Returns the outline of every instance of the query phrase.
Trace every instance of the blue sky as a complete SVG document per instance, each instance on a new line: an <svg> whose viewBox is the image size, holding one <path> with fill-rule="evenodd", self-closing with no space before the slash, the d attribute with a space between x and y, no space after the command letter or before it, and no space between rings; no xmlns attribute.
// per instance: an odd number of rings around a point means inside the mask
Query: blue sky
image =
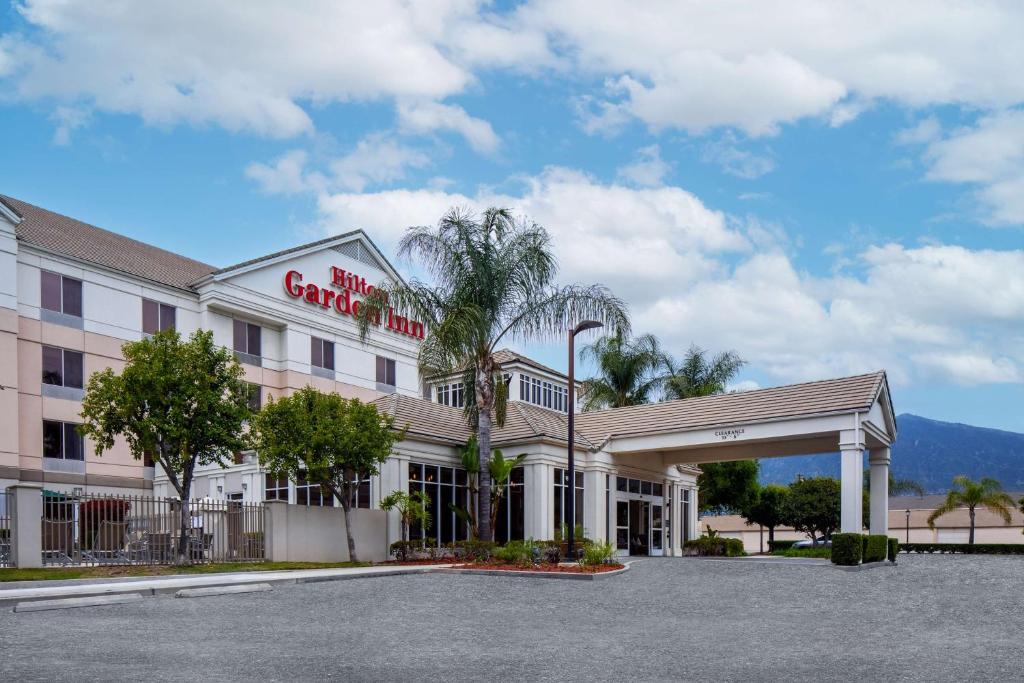
<svg viewBox="0 0 1024 683"><path fill-rule="evenodd" d="M389 253L407 225L434 222L448 206L505 204L544 224L552 232L564 282L604 282L629 301L637 330L654 332L678 355L692 342L713 350L734 349L749 361L738 384L741 389L887 368L898 411L1024 432L1024 74L1024 16L1014 3L867 5L839 2L804 12L772 3L650 4L643 11L617 2L489 4L440 1L431 5L308 3L257 8L210 2L201 9L157 1L122 12L115 5L34 0L0 9L0 192L223 266L327 234L362 227ZM529 344L526 349L552 364L564 365L561 348Z"/></svg>

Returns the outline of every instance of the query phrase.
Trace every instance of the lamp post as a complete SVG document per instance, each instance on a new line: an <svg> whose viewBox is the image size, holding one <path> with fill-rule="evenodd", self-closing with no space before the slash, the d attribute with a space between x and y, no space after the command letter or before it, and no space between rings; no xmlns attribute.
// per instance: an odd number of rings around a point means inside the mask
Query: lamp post
<svg viewBox="0 0 1024 683"><path fill-rule="evenodd" d="M568 494L566 498L565 514L567 530L567 554L570 561L575 559L574 545L575 505L574 418L574 405L575 401L574 392L574 362L575 358L574 341L576 335L586 330L602 327L602 323L591 320L581 322L569 330L568 345L568 387L567 391L568 405L568 443L567 448Z"/></svg>
<svg viewBox="0 0 1024 683"><path fill-rule="evenodd" d="M911 509L905 509L906 529L906 543L909 544L910 524Z"/></svg>

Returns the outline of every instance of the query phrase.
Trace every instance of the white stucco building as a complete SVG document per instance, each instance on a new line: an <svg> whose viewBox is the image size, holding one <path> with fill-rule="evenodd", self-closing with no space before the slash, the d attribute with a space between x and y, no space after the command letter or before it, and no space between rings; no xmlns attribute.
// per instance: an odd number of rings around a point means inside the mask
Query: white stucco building
<svg viewBox="0 0 1024 683"><path fill-rule="evenodd" d="M409 431L379 474L361 484L355 505L374 508L392 490L424 490L434 503L432 526L417 532L441 543L465 537L466 530L448 506L466 500L466 477L457 452L470 436L461 408L465 395L457 377L424 380L417 371L418 344L428 331L418 322L390 315L361 342L351 313L371 286L400 277L365 232L354 231L223 268L201 263L0 195L0 471L0 488L19 482L37 482L54 491L153 493L163 497L171 492L163 474L133 459L122 442L101 457L75 432L85 380L96 370L122 365L121 344L171 325L186 335L199 328L212 330L217 342L235 351L253 388L254 405L308 385L373 402ZM508 456L527 455L515 474L501 508L498 537L548 539L563 525L566 496L576 497L576 519L589 538L614 539L623 554L676 554L697 529L697 463L713 461L843 451L843 530L860 530L861 457L865 448L871 451L872 506L885 506L889 447L896 434L884 372L735 394L580 414L576 421L576 482L566 481L567 383L564 374L505 349L497 355L510 387L507 424L494 430L493 443ZM284 500L297 505L332 505L315 486L268 478L251 452L227 468L205 467L197 474L193 496L248 501ZM387 542L398 539L398 518L388 521Z"/></svg>

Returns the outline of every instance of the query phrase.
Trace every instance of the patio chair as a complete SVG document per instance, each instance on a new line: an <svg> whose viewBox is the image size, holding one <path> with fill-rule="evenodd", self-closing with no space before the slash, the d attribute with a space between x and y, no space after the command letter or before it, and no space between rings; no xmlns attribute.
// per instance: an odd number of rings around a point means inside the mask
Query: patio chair
<svg viewBox="0 0 1024 683"><path fill-rule="evenodd" d="M83 558L96 563L112 563L129 561L125 551L127 543L127 522L116 522L108 520L102 520L92 538L91 548L87 551L83 551Z"/></svg>
<svg viewBox="0 0 1024 683"><path fill-rule="evenodd" d="M190 555L193 561L203 561L207 559L212 545L213 537L213 533L202 533L202 529L192 529L188 539Z"/></svg>
<svg viewBox="0 0 1024 683"><path fill-rule="evenodd" d="M74 541L74 520L56 520L44 518L42 522L42 559L45 564L75 564L73 557L75 548Z"/></svg>
<svg viewBox="0 0 1024 683"><path fill-rule="evenodd" d="M139 529L127 533L124 550L124 554L129 562L134 563L151 564L151 557L148 534L145 530Z"/></svg>

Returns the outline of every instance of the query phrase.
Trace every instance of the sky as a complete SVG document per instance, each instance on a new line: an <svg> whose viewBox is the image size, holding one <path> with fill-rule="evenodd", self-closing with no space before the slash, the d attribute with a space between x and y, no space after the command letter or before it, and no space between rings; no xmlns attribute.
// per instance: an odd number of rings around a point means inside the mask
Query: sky
<svg viewBox="0 0 1024 683"><path fill-rule="evenodd" d="M408 226L433 224L451 207L505 206L549 229L564 283L604 283L629 304L635 333L652 332L678 357L692 344L714 351L734 350L748 362L732 387L740 390L886 369L897 412L1024 432L1024 68L1024 4L1017 2L645 2L583 0L488 3L469 0L237 2L23 0L0 8L0 192L222 267L320 237L363 227L388 256ZM561 345L520 344L520 349L560 368L566 364ZM395 262L401 272L416 274L415 265Z"/></svg>

